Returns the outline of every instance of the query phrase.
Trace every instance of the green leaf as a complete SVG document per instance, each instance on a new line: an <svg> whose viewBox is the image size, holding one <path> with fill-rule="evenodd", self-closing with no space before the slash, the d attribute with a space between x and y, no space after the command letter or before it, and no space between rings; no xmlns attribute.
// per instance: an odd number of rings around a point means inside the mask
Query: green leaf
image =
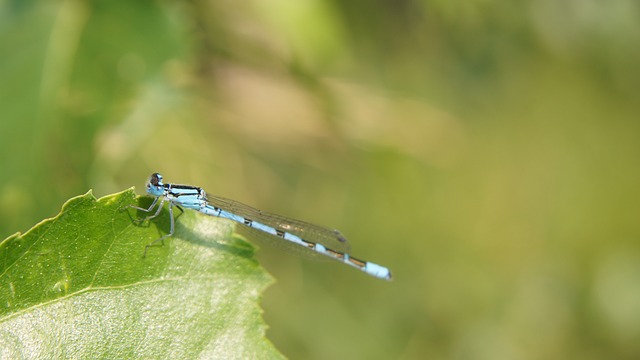
<svg viewBox="0 0 640 360"><path fill-rule="evenodd" d="M253 246L233 235L233 223L204 216L194 211L174 212L177 217L175 236L165 240L165 244L148 248L147 256L143 257L145 245L168 232L169 220L166 208L156 220L140 222L135 221L149 214L125 207L135 203L135 193L131 190L97 199L90 193L70 199L55 218L43 221L23 235L16 234L0 242L0 358L279 358L283 357L264 336L266 327L261 318L261 311L257 303L263 290L272 282L272 278L256 263ZM149 206L150 198L140 197L138 206Z"/></svg>

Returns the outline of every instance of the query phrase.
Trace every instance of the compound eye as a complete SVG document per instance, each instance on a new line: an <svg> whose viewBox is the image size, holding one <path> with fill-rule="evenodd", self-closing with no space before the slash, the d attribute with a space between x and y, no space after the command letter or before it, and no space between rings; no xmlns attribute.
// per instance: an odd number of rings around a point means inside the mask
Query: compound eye
<svg viewBox="0 0 640 360"><path fill-rule="evenodd" d="M149 181L150 185L155 186L161 185L162 183L162 176L158 173L153 173L150 177Z"/></svg>

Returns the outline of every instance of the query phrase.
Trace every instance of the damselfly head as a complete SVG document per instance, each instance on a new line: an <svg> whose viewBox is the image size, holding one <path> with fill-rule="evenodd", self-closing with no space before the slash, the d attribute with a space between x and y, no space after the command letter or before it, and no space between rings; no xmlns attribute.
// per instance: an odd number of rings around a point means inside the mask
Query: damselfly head
<svg viewBox="0 0 640 360"><path fill-rule="evenodd" d="M162 185L162 180L163 178L161 174L157 173L153 173L150 177L149 182L150 184L155 186Z"/></svg>
<svg viewBox="0 0 640 360"><path fill-rule="evenodd" d="M154 196L158 196L162 195L164 191L163 186L163 181L162 183L163 176L158 173L153 173L150 177L146 185L147 189L147 193L148 193Z"/></svg>

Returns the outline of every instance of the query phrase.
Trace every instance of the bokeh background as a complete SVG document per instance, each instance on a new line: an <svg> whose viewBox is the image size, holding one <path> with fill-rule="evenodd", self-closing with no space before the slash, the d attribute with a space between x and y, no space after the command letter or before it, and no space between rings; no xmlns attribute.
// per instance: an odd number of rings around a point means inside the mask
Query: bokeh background
<svg viewBox="0 0 640 360"><path fill-rule="evenodd" d="M0 0L0 238L28 229L41 219L55 215L66 199L93 189L97 197L135 186L140 194L150 171L161 171L169 181L200 185L212 193L233 198L266 210L342 229L351 241L354 255L391 267L396 279L389 284L334 263L307 261L269 248L259 251L263 264L278 281L263 296L264 318L270 326L268 336L287 357L303 359L640 359L640 4L632 0L534 1L338 1L334 0L270 1L42 1Z"/></svg>

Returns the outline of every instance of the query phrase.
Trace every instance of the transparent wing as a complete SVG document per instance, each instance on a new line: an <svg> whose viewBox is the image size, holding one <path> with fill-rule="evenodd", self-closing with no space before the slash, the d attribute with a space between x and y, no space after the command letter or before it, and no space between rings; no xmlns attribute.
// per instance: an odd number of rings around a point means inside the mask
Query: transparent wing
<svg viewBox="0 0 640 360"><path fill-rule="evenodd" d="M338 230L334 230L306 222L262 211L233 200L207 194L206 201L211 205L274 228L297 236L307 241L318 243L330 249L344 253L349 253L350 249L350 245L346 239ZM291 249L296 252L313 253L314 252L276 236L243 225L244 233L250 234L250 236L265 240L272 243L277 240L279 246L283 246Z"/></svg>

